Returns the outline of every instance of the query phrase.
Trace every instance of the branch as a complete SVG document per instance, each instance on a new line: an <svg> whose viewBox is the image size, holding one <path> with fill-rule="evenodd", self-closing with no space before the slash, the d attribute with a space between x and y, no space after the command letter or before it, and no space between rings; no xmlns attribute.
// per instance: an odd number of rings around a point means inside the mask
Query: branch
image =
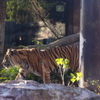
<svg viewBox="0 0 100 100"><path fill-rule="evenodd" d="M55 36L58 40L59 38L56 32L53 32L55 31L51 28L53 27L49 27L52 25L49 24L48 26L48 22L45 20L46 16L46 10L45 12L43 8L41 8L41 7L37 0L32 2L31 0L28 1L30 2L35 13L35 14L39 16L39 17L43 22L50 30Z"/></svg>
<svg viewBox="0 0 100 100"><path fill-rule="evenodd" d="M58 40L58 41L53 42L47 45L30 45L26 47L29 48L41 48L39 49L48 48L52 48L57 46L61 47L59 46L65 46L74 44L75 45L79 45L79 33L75 34L72 35L68 36L67 36Z"/></svg>

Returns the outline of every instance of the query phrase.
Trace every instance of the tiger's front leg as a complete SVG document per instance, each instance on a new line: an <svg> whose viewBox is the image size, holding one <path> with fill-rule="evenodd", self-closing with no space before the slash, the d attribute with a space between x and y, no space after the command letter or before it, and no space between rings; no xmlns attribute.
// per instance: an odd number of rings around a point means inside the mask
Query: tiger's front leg
<svg viewBox="0 0 100 100"><path fill-rule="evenodd" d="M15 79L16 80L24 80L25 79L22 74L23 73L18 73Z"/></svg>
<svg viewBox="0 0 100 100"><path fill-rule="evenodd" d="M20 68L19 71L19 72L16 77L15 80L24 80L26 77L28 73L25 69Z"/></svg>

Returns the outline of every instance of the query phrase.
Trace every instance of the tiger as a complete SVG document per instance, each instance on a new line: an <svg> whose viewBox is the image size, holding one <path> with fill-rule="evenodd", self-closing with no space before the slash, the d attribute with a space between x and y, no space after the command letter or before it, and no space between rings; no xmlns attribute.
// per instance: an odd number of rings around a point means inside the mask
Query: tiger
<svg viewBox="0 0 100 100"><path fill-rule="evenodd" d="M24 49L7 49L7 51L3 59L2 64L3 66L9 68L7 67L14 66L20 66L19 72L15 79L16 80L23 79L27 78L26 77L29 73L33 73L38 76L40 76L43 80L44 83L47 84L51 83L51 80L50 73L54 70L58 68L59 69L57 64L55 60L55 59L60 58L64 58L69 59L70 63L69 61L69 66L73 71L77 71L78 70L79 60L79 51L78 46L65 46L63 47L53 47L55 48L46 49L41 51L41 50L36 48Z"/></svg>

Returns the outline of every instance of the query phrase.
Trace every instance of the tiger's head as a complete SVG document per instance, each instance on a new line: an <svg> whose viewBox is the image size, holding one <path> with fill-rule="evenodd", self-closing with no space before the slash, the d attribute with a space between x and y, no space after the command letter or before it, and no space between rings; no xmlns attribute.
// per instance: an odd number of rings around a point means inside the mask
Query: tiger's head
<svg viewBox="0 0 100 100"><path fill-rule="evenodd" d="M23 51L22 49L16 49L18 50L14 49L8 49L6 53L2 62L2 65L7 68L11 66L14 66L19 65L23 67L23 68L27 68L28 66L27 57L27 53L26 55L24 51L26 50ZM24 52L24 53L23 54L23 52Z"/></svg>
<svg viewBox="0 0 100 100"><path fill-rule="evenodd" d="M3 59L2 64L5 68L7 68L14 65L13 61L12 60L14 57L13 58L14 54L14 50L12 49L8 49Z"/></svg>

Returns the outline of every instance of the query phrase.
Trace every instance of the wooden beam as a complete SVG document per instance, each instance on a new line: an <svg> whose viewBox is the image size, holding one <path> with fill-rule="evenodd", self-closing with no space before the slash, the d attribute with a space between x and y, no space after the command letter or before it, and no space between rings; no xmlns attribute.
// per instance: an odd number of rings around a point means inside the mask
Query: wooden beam
<svg viewBox="0 0 100 100"><path fill-rule="evenodd" d="M79 33L76 34L73 34L74 35L67 36L58 40L59 40L46 45L29 45L29 46L27 46L27 48L38 48L39 47L41 50L42 48L52 48L58 46L60 47L61 46L73 45L74 44L74 45L78 45L79 44ZM75 43L75 44L74 43Z"/></svg>
<svg viewBox="0 0 100 100"><path fill-rule="evenodd" d="M100 0L82 0L81 18L81 25L80 42L80 67L83 74L83 77L80 83L81 83L81 86L84 87L84 82L86 82L88 80L100 80ZM90 90L93 86L91 88L91 84L89 84L88 83Z"/></svg>
<svg viewBox="0 0 100 100"><path fill-rule="evenodd" d="M5 6L6 0L0 0L0 63L2 59L2 56L4 48L4 43L5 29L5 12L6 4Z"/></svg>

